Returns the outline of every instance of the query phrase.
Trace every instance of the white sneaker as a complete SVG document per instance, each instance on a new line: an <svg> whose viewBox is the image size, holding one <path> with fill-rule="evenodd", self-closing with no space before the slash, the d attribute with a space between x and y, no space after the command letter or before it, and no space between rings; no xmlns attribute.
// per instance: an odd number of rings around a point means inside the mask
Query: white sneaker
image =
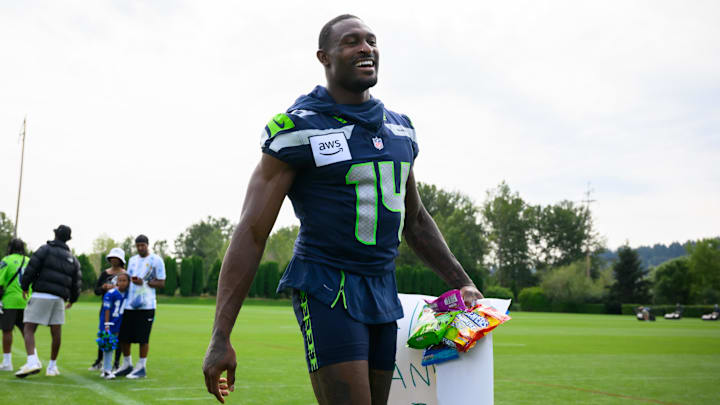
<svg viewBox="0 0 720 405"><path fill-rule="evenodd" d="M126 376L126 378L131 379L136 379L145 378L146 376L146 369L143 367L139 369L134 369L131 373Z"/></svg>
<svg viewBox="0 0 720 405"><path fill-rule="evenodd" d="M111 372L106 372L106 374L102 377L107 380L111 380L116 378L115 374Z"/></svg>
<svg viewBox="0 0 720 405"><path fill-rule="evenodd" d="M60 373L57 367L58 366L51 367L53 368L48 367L46 371L46 376L56 376L60 375Z"/></svg>
<svg viewBox="0 0 720 405"><path fill-rule="evenodd" d="M134 368L132 364L130 364L125 366L121 366L120 369L116 370L114 373L116 376L121 377L126 376L132 372Z"/></svg>
<svg viewBox="0 0 720 405"><path fill-rule="evenodd" d="M4 364L0 365L0 371L13 371L13 367L11 363L2 363Z"/></svg>
<svg viewBox="0 0 720 405"><path fill-rule="evenodd" d="M39 373L43 365L39 362L35 364L24 364L19 371L15 373L15 376L19 378L24 378L30 375Z"/></svg>

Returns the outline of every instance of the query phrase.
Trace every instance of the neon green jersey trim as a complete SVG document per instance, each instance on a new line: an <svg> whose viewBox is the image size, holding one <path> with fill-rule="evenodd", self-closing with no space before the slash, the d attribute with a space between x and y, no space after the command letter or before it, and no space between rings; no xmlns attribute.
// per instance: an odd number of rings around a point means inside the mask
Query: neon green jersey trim
<svg viewBox="0 0 720 405"><path fill-rule="evenodd" d="M345 309L347 310L347 306L345 293L344 291L345 279L345 275L344 271L341 271L341 279L339 291L335 299L331 305L332 306L329 307L334 308L338 301L341 295L342 295L343 303Z"/></svg>
<svg viewBox="0 0 720 405"><path fill-rule="evenodd" d="M295 125L291 119L284 113L281 113L276 115L268 122L267 126L270 131L270 136L271 138L277 134L278 132L291 129L295 127Z"/></svg>

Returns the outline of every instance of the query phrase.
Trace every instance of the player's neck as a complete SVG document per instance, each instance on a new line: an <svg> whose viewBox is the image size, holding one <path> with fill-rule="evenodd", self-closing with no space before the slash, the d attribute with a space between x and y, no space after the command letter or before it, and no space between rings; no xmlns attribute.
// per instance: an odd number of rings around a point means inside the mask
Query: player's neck
<svg viewBox="0 0 720 405"><path fill-rule="evenodd" d="M352 92L334 83L328 82L327 85L327 90L336 103L341 104L361 104L369 100L370 100L370 93L368 89L360 93Z"/></svg>

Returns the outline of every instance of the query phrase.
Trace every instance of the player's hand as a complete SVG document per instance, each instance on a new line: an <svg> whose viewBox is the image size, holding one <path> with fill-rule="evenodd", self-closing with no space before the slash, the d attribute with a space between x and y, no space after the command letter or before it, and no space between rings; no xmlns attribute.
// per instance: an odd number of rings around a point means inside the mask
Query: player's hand
<svg viewBox="0 0 720 405"><path fill-rule="evenodd" d="M473 285L465 286L460 289L465 305L469 308L474 305L476 300L484 298L483 294Z"/></svg>
<svg viewBox="0 0 720 405"><path fill-rule="evenodd" d="M132 276L131 279L132 282L137 285L141 285L143 284L143 280L140 278L136 276Z"/></svg>
<svg viewBox="0 0 720 405"><path fill-rule="evenodd" d="M22 296L24 301L27 301L27 297L28 291L22 291Z"/></svg>
<svg viewBox="0 0 720 405"><path fill-rule="evenodd" d="M113 285L108 283L104 283L106 284L103 284L102 289L103 287L103 290L107 291L113 288Z"/></svg>
<svg viewBox="0 0 720 405"><path fill-rule="evenodd" d="M235 352L228 338L226 339L212 337L203 362L203 371L208 392L214 395L221 404L225 402L223 397L234 391L235 373L237 363ZM221 378L223 371L227 371L226 378Z"/></svg>
<svg viewBox="0 0 720 405"><path fill-rule="evenodd" d="M69 309L71 308L73 304L70 302L69 302L65 305L65 309Z"/></svg>

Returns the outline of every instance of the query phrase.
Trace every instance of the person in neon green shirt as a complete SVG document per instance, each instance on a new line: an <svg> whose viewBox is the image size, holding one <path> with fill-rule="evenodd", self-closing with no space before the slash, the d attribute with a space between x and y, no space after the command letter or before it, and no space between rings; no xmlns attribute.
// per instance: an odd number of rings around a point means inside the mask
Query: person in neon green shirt
<svg viewBox="0 0 720 405"><path fill-rule="evenodd" d="M11 355L11 349L13 337L12 330L13 326L17 326L22 336L23 328L23 312L30 297L24 298L20 283L25 266L27 266L29 259L26 255L25 250L25 243L19 239L12 239L8 245L8 255L0 260L0 286L4 291L2 297L2 315L0 315L0 326L2 327L3 343L3 361L0 367L0 371L13 371Z"/></svg>

